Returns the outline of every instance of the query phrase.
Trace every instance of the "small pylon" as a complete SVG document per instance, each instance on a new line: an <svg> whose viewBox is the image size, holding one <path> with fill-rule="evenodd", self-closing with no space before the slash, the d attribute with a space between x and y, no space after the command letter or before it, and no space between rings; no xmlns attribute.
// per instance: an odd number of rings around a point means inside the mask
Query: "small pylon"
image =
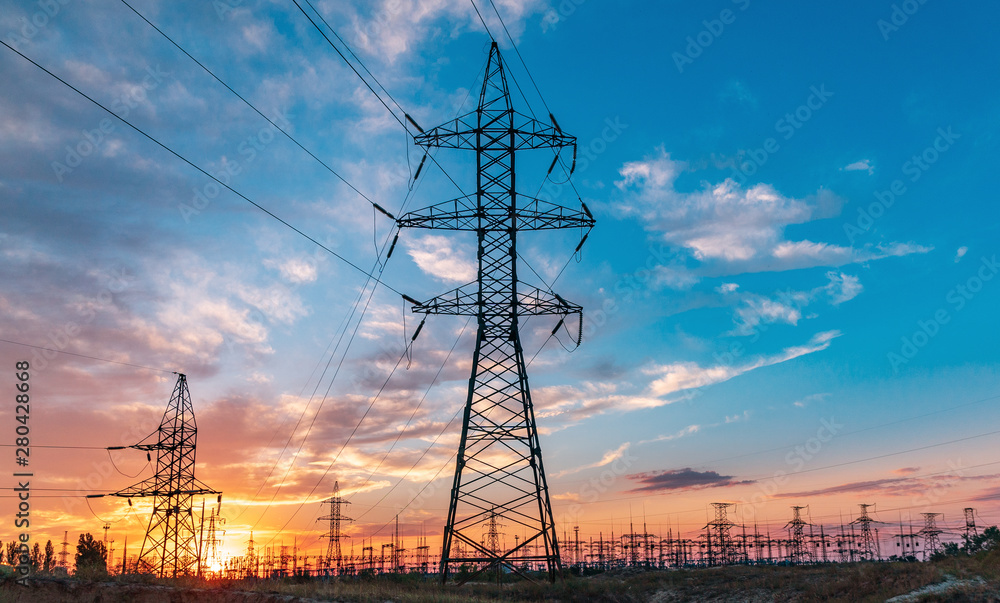
<svg viewBox="0 0 1000 603"><path fill-rule="evenodd" d="M328 544L325 562L327 572L335 569L336 574L340 575L343 570L343 561L341 549L341 539L350 537L342 533L342 524L353 520L342 513L342 506L351 503L341 498L339 486L339 482L335 481L333 495L321 503L329 506L329 514L318 519L318 521L329 521L328 532L321 537L328 539Z"/></svg>
<svg viewBox="0 0 1000 603"><path fill-rule="evenodd" d="M792 563L806 563L811 561L811 556L805 541L804 531L804 527L809 525L801 516L801 511L808 507L798 506L793 506L793 519L785 526L789 533L789 561Z"/></svg>
<svg viewBox="0 0 1000 603"><path fill-rule="evenodd" d="M173 577L190 574L200 561L196 542L193 503L194 495L217 494L221 505L221 493L210 488L195 478L195 465L197 429L192 402L185 374L178 374L178 378L158 429L142 441L128 447L147 452L157 452L155 476L109 495L125 498L154 497L153 510L137 562L137 568L146 567L159 577ZM107 450L123 449L127 447L116 446ZM89 495L89 497L101 497L106 495Z"/></svg>
<svg viewBox="0 0 1000 603"><path fill-rule="evenodd" d="M880 523L870 517L868 513L868 508L874 508L875 504L859 504L861 513L859 517L850 523L859 525L861 531L858 544L858 554L862 560L875 561L880 558L880 552L878 540L878 530L871 525L875 523Z"/></svg>
<svg viewBox="0 0 1000 603"><path fill-rule="evenodd" d="M966 550L971 552L972 543L978 535L978 533L975 521L975 508L964 508L965 526L963 537L965 541Z"/></svg>
<svg viewBox="0 0 1000 603"><path fill-rule="evenodd" d="M940 548L940 541L939 536L943 531L936 526L936 518L942 515L941 513L921 513L925 520L925 524L923 529L919 533L924 539L924 561L928 561L933 554Z"/></svg>
<svg viewBox="0 0 1000 603"><path fill-rule="evenodd" d="M715 508L715 519L706 524L708 549L708 565L729 565L736 561L737 552L732 540L730 530L735 524L727 518L727 508L734 506L733 503L722 503L718 502L711 505Z"/></svg>

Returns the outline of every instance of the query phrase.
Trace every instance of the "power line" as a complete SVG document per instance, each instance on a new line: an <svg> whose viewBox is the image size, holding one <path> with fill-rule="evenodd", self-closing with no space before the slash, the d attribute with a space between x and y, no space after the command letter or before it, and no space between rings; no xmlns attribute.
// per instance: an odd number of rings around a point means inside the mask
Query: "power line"
<svg viewBox="0 0 1000 603"><path fill-rule="evenodd" d="M404 128L408 135L412 136L403 119L396 115L384 100L346 57L314 19L304 10L297 0L291 0L326 41L359 78L399 124ZM320 19L341 42L367 73L371 73L364 64L329 24L322 15L309 1L305 0ZM467 195L454 178L439 163L433 154L427 152L427 156L435 164L463 196ZM395 99L386 90L386 95L404 114L404 118L412 120ZM380 88L385 89L372 74L372 79L376 81Z"/></svg>
<svg viewBox="0 0 1000 603"><path fill-rule="evenodd" d="M178 371L174 371L130 363L118 361L61 350L40 346L19 342L0 338L0 342L28 347L51 352L73 356L109 363L161 372L176 374Z"/></svg>
<svg viewBox="0 0 1000 603"><path fill-rule="evenodd" d="M334 458L328 466L320 478L284 524L279 528L268 542L272 542L291 522L329 473L359 429L361 425L370 412L374 405L386 388L391 378L402 361L413 342L412 339L410 343L404 350L380 388L371 401L360 419Z"/></svg>
<svg viewBox="0 0 1000 603"><path fill-rule="evenodd" d="M548 106L527 65L520 53L518 48L499 12L493 0L487 0L489 1L501 24L503 29L511 43L534 88L547 112L551 115L552 113Z"/></svg>
<svg viewBox="0 0 1000 603"><path fill-rule="evenodd" d="M402 293L351 261L334 251L256 202L236 190L218 178L125 119L121 117L102 104L8 44L0 39L1 44L80 95L174 156L225 188L306 239L361 273L371 278L388 289L400 295Z"/></svg>
<svg viewBox="0 0 1000 603"><path fill-rule="evenodd" d="M303 151L318 162L342 182L367 201L374 207L392 219L393 217L382 207L363 193L339 173L309 150L287 132L259 110L245 98L182 47L167 34L149 20L125 0L120 0L131 10L144 21L217 81L236 96L251 109L263 118Z"/></svg>

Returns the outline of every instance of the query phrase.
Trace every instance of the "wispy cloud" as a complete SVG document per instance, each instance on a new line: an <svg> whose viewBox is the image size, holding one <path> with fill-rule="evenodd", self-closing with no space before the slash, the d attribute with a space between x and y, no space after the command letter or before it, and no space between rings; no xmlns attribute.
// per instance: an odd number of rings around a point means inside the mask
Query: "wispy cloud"
<svg viewBox="0 0 1000 603"><path fill-rule="evenodd" d="M605 452L599 461L592 463L561 471L552 476L556 478L582 471L606 466L626 456L631 445L629 442L625 442L616 449Z"/></svg>
<svg viewBox="0 0 1000 603"><path fill-rule="evenodd" d="M804 345L785 348L782 352L767 356L760 356L744 364L738 365L727 365L723 364L707 367L703 367L693 362L684 362L650 366L645 369L646 374L658 377L648 386L649 394L661 399L676 394L724 382L759 368L779 364L806 355L827 349L835 338L840 336L840 331L825 331L815 335ZM672 401L681 398L671 398Z"/></svg>

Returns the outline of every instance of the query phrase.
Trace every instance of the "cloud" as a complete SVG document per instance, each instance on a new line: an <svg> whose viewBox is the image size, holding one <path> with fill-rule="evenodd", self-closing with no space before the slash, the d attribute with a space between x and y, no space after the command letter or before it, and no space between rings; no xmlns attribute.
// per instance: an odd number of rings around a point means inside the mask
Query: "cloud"
<svg viewBox="0 0 1000 603"><path fill-rule="evenodd" d="M703 367L693 362L681 362L664 365L654 365L644 370L647 374L659 376L648 387L649 395L659 399L669 395L693 390L720 383L759 368L779 364L792 359L827 349L830 345L833 339L840 336L840 331L826 331L814 335L805 345L789 347L777 354L769 356L761 356L743 365L722 364L709 367Z"/></svg>
<svg viewBox="0 0 1000 603"><path fill-rule="evenodd" d="M820 402L830 397L832 395L829 393L819 393L817 394L812 394L794 402L793 405L797 407L803 408L815 402Z"/></svg>
<svg viewBox="0 0 1000 603"><path fill-rule="evenodd" d="M673 470L647 472L626 476L642 486L629 491L638 492L688 490L731 486L755 483L750 480L742 481L736 480L731 476L721 475L714 471L699 472L688 468Z"/></svg>
<svg viewBox="0 0 1000 603"><path fill-rule="evenodd" d="M677 182L682 174L691 171L687 163L674 160L661 146L657 153L642 160L625 163L619 170L620 180L614 182L623 195L616 209L623 215L640 219L649 231L671 245L686 251L690 258L700 263L688 279L753 272L778 271L824 266L837 266L917 253L926 253L930 248L910 243L895 243L857 248L810 240L789 240L785 233L786 227L838 216L845 201L824 188L805 198L794 198L783 195L771 185L762 183L745 188L730 178L715 183L703 182L699 188L690 191L678 189ZM677 275L671 275L674 282L687 282Z"/></svg>
<svg viewBox="0 0 1000 603"><path fill-rule="evenodd" d="M408 253L420 269L427 274L446 282L468 283L476 278L477 266L474 260L475 255L471 248L458 243L455 238L441 235L426 235L407 240Z"/></svg>
<svg viewBox="0 0 1000 603"><path fill-rule="evenodd" d="M640 444L644 444L665 441L669 441L681 438L692 434L697 433L701 430L701 425L694 424L686 427L674 433L670 434L661 435L649 440L640 441Z"/></svg>
<svg viewBox="0 0 1000 603"><path fill-rule="evenodd" d="M830 282L824 289L829 296L831 305L838 305L854 298L863 291L863 286L861 285L858 277L841 273L833 272L829 272L825 275L830 279Z"/></svg>
<svg viewBox="0 0 1000 603"><path fill-rule="evenodd" d="M874 175L874 167L869 159L863 159L841 168L844 171L867 171L870 175Z"/></svg>
<svg viewBox="0 0 1000 603"><path fill-rule="evenodd" d="M736 327L728 334L744 336L759 334L758 326L780 323L796 326L803 317L802 313L805 308L816 301L824 301L835 306L851 300L862 292L863 288L858 277L837 271L830 271L825 274L828 284L806 291L785 290L777 292L774 298L750 292L737 294L737 305L734 311L734 320ZM720 293L735 293L735 289L720 289Z"/></svg>
<svg viewBox="0 0 1000 603"><path fill-rule="evenodd" d="M294 284L298 284L311 283L316 281L318 276L317 263L301 258L292 258L282 262L271 260L265 260L264 263L267 267L277 268L283 278Z"/></svg>
<svg viewBox="0 0 1000 603"><path fill-rule="evenodd" d="M561 471L554 474L553 477L556 478L575 473L588 469L592 469L602 467L612 463L626 456L631 445L631 442L625 442L616 449L605 452L601 459L593 463L584 465L574 468Z"/></svg>
<svg viewBox="0 0 1000 603"><path fill-rule="evenodd" d="M946 474L937 476L921 477L898 477L852 482L829 487L806 491L775 494L776 498L802 498L858 492L873 493L883 496L904 496L909 495L926 496L929 491L939 493L944 490L957 486L960 482L987 480L993 481L997 475L963 476L959 474ZM916 471L918 468L904 468L893 473L904 473Z"/></svg>
<svg viewBox="0 0 1000 603"><path fill-rule="evenodd" d="M956 254L954 260L957 264L966 254L969 248L965 246L962 246L957 249Z"/></svg>

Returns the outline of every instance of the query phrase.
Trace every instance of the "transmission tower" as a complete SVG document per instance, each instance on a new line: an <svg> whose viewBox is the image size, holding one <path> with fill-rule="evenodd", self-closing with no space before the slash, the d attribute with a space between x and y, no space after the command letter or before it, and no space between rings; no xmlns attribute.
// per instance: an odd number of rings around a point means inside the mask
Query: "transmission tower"
<svg viewBox="0 0 1000 603"><path fill-rule="evenodd" d="M554 293L525 284L518 279L516 242L519 231L565 228L591 229L596 222L584 204L579 212L515 192L515 153L522 150L575 148L576 138L563 133L553 119L549 126L513 110L503 61L495 41L491 48L476 110L414 137L414 143L426 147L475 150L477 174L475 193L402 216L397 226L476 232L478 241L478 280L425 302L408 299L417 313L473 316L477 317L477 339L446 525L444 529L441 568L442 580L446 582L451 564L469 564L481 571L500 566L521 573L512 561L519 550L492 551L480 541L478 527L494 513L513 528L523 528L527 535L515 548L538 550L520 559L544 564L552 581L560 570L560 558L519 331L519 317L529 315L582 315L582 309Z"/></svg>
<svg viewBox="0 0 1000 603"><path fill-rule="evenodd" d="M965 522L964 537L966 549L971 553L972 544L974 539L978 536L978 533L975 521L975 508L965 508L964 511Z"/></svg>
<svg viewBox="0 0 1000 603"><path fill-rule="evenodd" d="M158 429L145 439L129 447L149 453L156 451L156 472L154 476L127 488L108 495L125 498L154 497L153 509L137 562L137 568L146 565L159 577L174 577L191 573L200 562L195 534L195 520L193 512L193 498L198 495L218 494L221 506L221 494L194 478L197 430L193 407L185 374L178 374L178 378ZM109 451L126 447L108 447ZM100 497L106 495L91 495L88 497Z"/></svg>
<svg viewBox="0 0 1000 603"><path fill-rule="evenodd" d="M342 573L343 566L342 562L341 539L350 537L342 533L342 522L349 522L353 520L342 513L342 506L350 503L341 497L339 487L339 481L335 481L333 495L321 503L329 506L329 514L318 519L318 521L329 521L328 532L321 537L328 539L328 546L325 561L327 572L335 566L338 576Z"/></svg>
<svg viewBox="0 0 1000 603"><path fill-rule="evenodd" d="M929 513L921 513L925 521L924 527L919 533L924 539L924 561L929 560L932 555L940 548L940 541L939 536L943 531L936 526L936 519L943 514L939 513Z"/></svg>
<svg viewBox="0 0 1000 603"><path fill-rule="evenodd" d="M711 503L715 510L715 519L706 524L708 548L708 565L729 565L736 561L737 552L734 546L730 530L735 524L727 518L727 508L734 506L733 503L718 503Z"/></svg>
<svg viewBox="0 0 1000 603"><path fill-rule="evenodd" d="M69 544L68 539L68 531L64 531L64 539L61 543L62 548L59 554L60 559L59 566L67 570L68 570L69 566L68 560L69 558L69 553L68 548Z"/></svg>
<svg viewBox="0 0 1000 603"><path fill-rule="evenodd" d="M210 571L214 571L213 566L222 565L222 559L220 559L219 550L223 541L218 535L219 532L225 533L221 526L224 525L226 520L217 514L215 509L212 509L209 519L208 530L208 535L204 542L204 548L202 553L202 557L204 564Z"/></svg>
<svg viewBox="0 0 1000 603"><path fill-rule="evenodd" d="M808 507L798 506L792 506L793 518L785 527L789 533L789 561L793 563L805 563L811 560L809 551L805 541L804 529L808 524L801 516L801 511Z"/></svg>
<svg viewBox="0 0 1000 603"><path fill-rule="evenodd" d="M853 525L859 525L861 531L858 543L857 544L859 557L863 560L874 561L880 559L880 553L878 539L878 530L871 526L875 523L880 523L873 519L868 514L868 509L876 506L872 504L859 504L861 513L859 517L850 523Z"/></svg>

